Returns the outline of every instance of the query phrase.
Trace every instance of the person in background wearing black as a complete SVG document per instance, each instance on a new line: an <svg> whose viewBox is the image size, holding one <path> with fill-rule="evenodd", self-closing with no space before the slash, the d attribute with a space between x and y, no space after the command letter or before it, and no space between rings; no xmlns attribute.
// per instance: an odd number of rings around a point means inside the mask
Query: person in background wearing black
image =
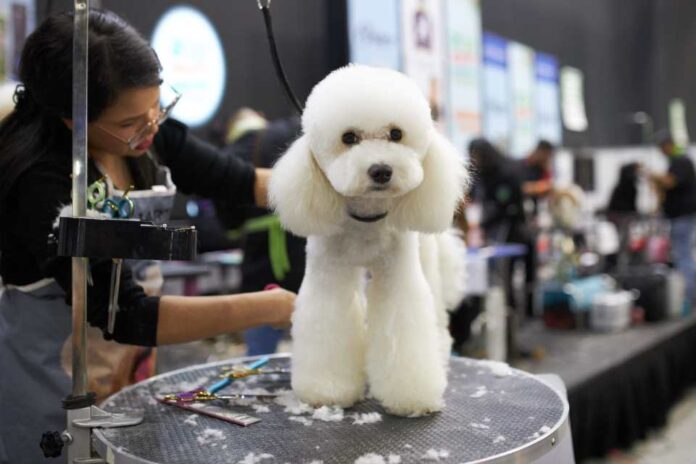
<svg viewBox="0 0 696 464"><path fill-rule="evenodd" d="M672 256L673 261L678 270L683 274L686 282L686 297L687 307L691 308L695 302L696 294L696 262L694 258L694 243L696 232L696 173L693 163L683 148L677 146L669 135L661 135L658 139L658 146L660 150L667 159L669 164L668 170L665 174L650 173L650 179L660 191L664 193L663 210L666 217L670 219L671 226L670 233Z"/></svg>
<svg viewBox="0 0 696 464"><path fill-rule="evenodd" d="M47 239L54 229L60 210L71 203L72 56L73 14L68 13L50 16L29 36L22 52L15 110L0 123L0 274L5 287L0 298L0 464L16 464L44 462L38 443L45 430L63 430L66 416L60 401L70 393L70 377L61 364L61 351L71 333L71 258L56 256ZM178 97L161 102L167 90L160 77L161 66L153 49L135 30L114 13L92 10L89 14L88 85L88 183L104 182L108 196L119 195L134 185L133 199L136 215L143 213L153 220L168 220L162 199L176 189L210 198L224 198L231 209L247 204L265 205L269 173L226 155L192 135L184 124L167 118ZM286 326L290 322L295 294L282 289L246 294L206 297L148 296L136 281L130 267L124 262L118 297L119 314L112 334L107 329L111 259L90 259L91 281L87 291L87 321L102 330L105 338L124 344L144 346L187 342L267 324Z"/></svg>
<svg viewBox="0 0 696 464"><path fill-rule="evenodd" d="M253 206L243 208L244 224L224 213L230 209L224 206L224 201L217 201L220 205L218 217L226 228L238 230L243 240L243 255L241 292L261 291L270 283L275 283L288 290L298 292L304 275L306 240L283 230L278 217L265 208ZM301 124L299 118L293 117L267 121L260 113L248 108L242 108L233 116L228 127L225 153L262 168L270 168L300 134ZM262 326L245 330L244 337L247 348L247 355L251 356L274 353L285 331L269 326Z"/></svg>
<svg viewBox="0 0 696 464"><path fill-rule="evenodd" d="M638 188L637 184L641 170L640 164L635 162L623 165L620 169L619 178L613 190L606 208L605 213L607 218L616 228L620 238L621 245L619 251L615 254L608 256L607 264L610 269L616 267L619 263L619 258L622 253L627 253L629 237L629 225L635 218L638 212L637 206Z"/></svg>
<svg viewBox="0 0 696 464"><path fill-rule="evenodd" d="M532 213L536 214L537 210L538 200L549 195L553 189L552 174L552 164L555 151L554 145L545 140L540 140L535 148L526 158L521 161L520 168L520 176L523 182L522 186L522 190L525 196L531 199L533 203Z"/></svg>
<svg viewBox="0 0 696 464"><path fill-rule="evenodd" d="M503 155L487 139L479 138L471 141L469 145L470 160L475 174L475 179L471 196L483 206L481 226L485 232L486 242L491 244L514 243L523 244L528 248L524 258L526 282L526 310L528 315L532 315L532 297L536 273L536 259L534 241L524 213L522 183L515 169L514 162ZM512 277L509 271L506 291L509 302L513 301ZM515 258L510 263L510 269L513 269Z"/></svg>
<svg viewBox="0 0 696 464"><path fill-rule="evenodd" d="M638 190L637 183L639 178L640 168L639 163L629 163L621 167L618 181L612 192L607 208L607 213L630 214L637 214L637 202Z"/></svg>

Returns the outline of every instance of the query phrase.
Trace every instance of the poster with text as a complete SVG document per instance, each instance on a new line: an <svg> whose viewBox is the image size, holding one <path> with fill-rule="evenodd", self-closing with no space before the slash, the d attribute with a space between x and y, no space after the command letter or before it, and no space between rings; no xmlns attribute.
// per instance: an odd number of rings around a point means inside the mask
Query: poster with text
<svg viewBox="0 0 696 464"><path fill-rule="evenodd" d="M448 58L447 66L449 93L449 135L456 148L466 154L468 144L471 139L481 135L481 93L480 89L481 59L481 16L479 0L447 0L446 5L446 19Z"/></svg>
<svg viewBox="0 0 696 464"><path fill-rule="evenodd" d="M404 72L416 81L428 100L434 118L440 130L444 132L447 128L448 110L445 103L447 90L444 70L445 58L444 54L442 12L443 5L441 0L403 0L401 6L401 32L403 56Z"/></svg>
<svg viewBox="0 0 696 464"><path fill-rule="evenodd" d="M491 33L484 33L482 45L483 67L483 83L482 87L483 113L483 133L485 137L505 152L509 151L510 121L508 77L507 40Z"/></svg>
<svg viewBox="0 0 696 464"><path fill-rule="evenodd" d="M564 66L560 71L561 103L562 119L566 129L573 131L582 132L588 129L588 121L584 103L584 77L583 73L580 69Z"/></svg>
<svg viewBox="0 0 696 464"><path fill-rule="evenodd" d="M669 108L668 112L669 116L669 125L671 136L676 144L682 147L687 147L689 144L689 138L687 121L686 116L686 106L683 99L672 99L669 103Z"/></svg>
<svg viewBox="0 0 696 464"><path fill-rule="evenodd" d="M535 52L529 47L519 43L511 42L508 47L508 63L509 69L508 78L510 93L511 129L510 154L514 157L524 157L536 145L536 138L534 104L535 77L534 58Z"/></svg>
<svg viewBox="0 0 696 464"><path fill-rule="evenodd" d="M399 29L400 25L399 16L399 0L394 0L349 0L348 5L350 62L376 66L387 67L398 70L401 66L400 40Z"/></svg>
<svg viewBox="0 0 696 464"><path fill-rule="evenodd" d="M537 138L541 139L545 139L556 145L562 144L562 127L560 111L559 70L558 61L554 56L543 53L537 53L535 59L536 90L535 91L536 100L535 105Z"/></svg>

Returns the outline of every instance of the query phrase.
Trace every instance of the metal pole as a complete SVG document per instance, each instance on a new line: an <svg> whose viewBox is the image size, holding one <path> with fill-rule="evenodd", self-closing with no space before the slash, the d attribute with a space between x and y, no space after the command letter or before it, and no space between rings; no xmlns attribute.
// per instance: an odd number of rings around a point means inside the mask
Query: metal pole
<svg viewBox="0 0 696 464"><path fill-rule="evenodd" d="M94 394L87 391L86 340L86 324L88 259L81 257L72 257L72 371L73 381L72 394L64 400L63 406L67 411L67 430L61 435L61 440L68 445L68 464L103 464L105 460L98 458L92 458L91 439L91 429L95 427L120 427L138 424L143 421L143 415L133 416L122 414L111 414L93 405ZM87 151L88 141L87 127L88 119L88 48L89 26L89 0L74 0L73 67L72 98L72 195L73 217L82 218L86 217L86 200L88 155ZM41 445L46 456L53 453L51 441L42 439ZM85 230L78 231L78 240L84 239ZM112 462L107 454L106 461Z"/></svg>
<svg viewBox="0 0 696 464"><path fill-rule="evenodd" d="M72 117L73 122L72 139L72 212L74 217L86 217L87 161L87 84L88 54L89 0L74 0L73 70ZM73 324L72 347L72 373L73 381L72 396L85 396L87 384L86 357L86 339L85 330L86 326L87 258L72 257L72 320Z"/></svg>

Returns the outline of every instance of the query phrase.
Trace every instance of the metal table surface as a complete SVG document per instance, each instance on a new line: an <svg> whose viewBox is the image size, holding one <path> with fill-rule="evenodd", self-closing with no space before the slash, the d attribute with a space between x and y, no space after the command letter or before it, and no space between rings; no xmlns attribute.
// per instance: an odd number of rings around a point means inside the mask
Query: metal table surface
<svg viewBox="0 0 696 464"><path fill-rule="evenodd" d="M125 389L109 398L102 406L111 411L145 410L144 422L134 427L94 430L93 441L96 451L110 463L220 464L225 463L255 464L290 463L294 464L373 463L392 464L431 461L466 463L529 463L549 453L568 433L568 406L564 397L546 383L525 372L465 358L451 358L445 409L440 413L418 418L404 418L387 415L375 400L368 399L344 411L334 411L334 420L311 409L302 413L287 406L294 397L290 391L289 373L238 380L221 392L280 392L283 399L230 406L236 411L259 417L262 421L245 428L160 403L153 398L157 394L188 390L214 382L222 368L256 358L240 358L196 366L160 375ZM290 359L288 355L276 355L266 367L289 367Z"/></svg>

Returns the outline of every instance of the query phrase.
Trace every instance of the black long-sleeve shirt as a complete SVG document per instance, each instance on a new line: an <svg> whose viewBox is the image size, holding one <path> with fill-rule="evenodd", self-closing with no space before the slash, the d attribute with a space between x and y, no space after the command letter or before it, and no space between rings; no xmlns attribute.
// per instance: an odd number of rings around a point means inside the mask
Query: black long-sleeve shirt
<svg viewBox="0 0 696 464"><path fill-rule="evenodd" d="M663 206L665 216L671 219L696 213L696 170L693 163L688 155L684 154L670 155L668 173L674 177L675 181L675 185L670 189L666 190Z"/></svg>
<svg viewBox="0 0 696 464"><path fill-rule="evenodd" d="M71 259L53 255L48 244L48 235L54 231L54 223L61 207L71 203L71 167L70 154L62 147L34 164L16 180L9 194L3 222L0 226L0 272L5 285L23 286L51 277L65 290L67 304L71 303ZM170 119L162 125L154 141L155 149L161 163L169 167L174 182L181 192L213 198L223 198L232 209L239 205L253 204L255 175L253 167L232 156L225 156L212 146L191 135L186 126ZM127 265L123 265L118 301L120 309L113 335L106 334L108 300L110 285L111 261L93 259L89 261L94 285L88 286L87 315L90 324L101 328L107 338L123 343L151 346L156 344L159 298L146 296L141 287L136 284Z"/></svg>

